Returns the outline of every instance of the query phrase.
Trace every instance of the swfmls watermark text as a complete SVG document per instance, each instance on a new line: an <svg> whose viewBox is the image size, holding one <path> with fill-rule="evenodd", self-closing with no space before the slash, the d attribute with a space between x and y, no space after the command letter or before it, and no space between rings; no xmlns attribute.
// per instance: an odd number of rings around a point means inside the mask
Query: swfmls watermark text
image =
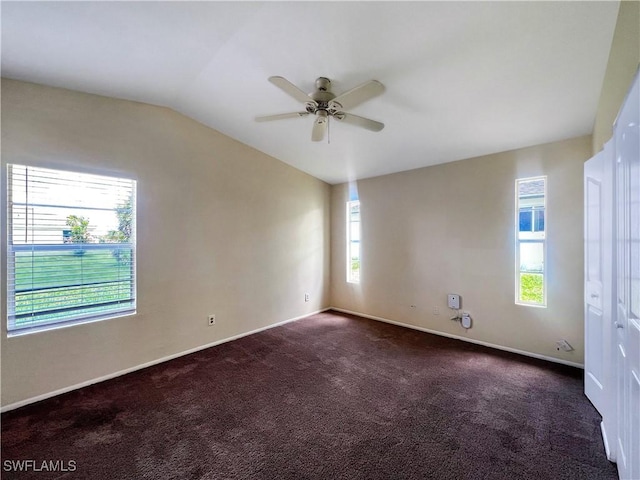
<svg viewBox="0 0 640 480"><path fill-rule="evenodd" d="M4 460L2 464L3 471L8 472L75 472L77 468L77 462L74 460L44 460L23 459L19 460Z"/></svg>

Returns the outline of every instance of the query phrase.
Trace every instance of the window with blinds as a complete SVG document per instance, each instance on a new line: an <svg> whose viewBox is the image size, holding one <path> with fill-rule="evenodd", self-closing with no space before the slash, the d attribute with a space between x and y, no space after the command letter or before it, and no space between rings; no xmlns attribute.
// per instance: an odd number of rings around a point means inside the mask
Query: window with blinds
<svg viewBox="0 0 640 480"><path fill-rule="evenodd" d="M135 237L135 212L136 184L135 180L12 164L8 165L7 180L8 204L7 282L8 333L21 333L135 313L136 306L135 263L136 256Z"/></svg>

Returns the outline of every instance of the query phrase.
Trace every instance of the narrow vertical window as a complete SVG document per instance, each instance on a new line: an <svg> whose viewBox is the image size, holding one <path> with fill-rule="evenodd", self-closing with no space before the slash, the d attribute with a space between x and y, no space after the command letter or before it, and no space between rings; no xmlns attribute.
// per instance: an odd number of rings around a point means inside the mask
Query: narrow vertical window
<svg viewBox="0 0 640 480"><path fill-rule="evenodd" d="M135 203L136 181L128 179L18 165L8 165L7 176L8 195L7 292L8 332L13 333L40 330L58 326L109 318L136 313L135 264Z"/></svg>
<svg viewBox="0 0 640 480"><path fill-rule="evenodd" d="M347 202L347 282L354 283L359 283L360 279L360 204L359 200Z"/></svg>
<svg viewBox="0 0 640 480"><path fill-rule="evenodd" d="M534 178L517 179L516 184L516 299L517 304L539 306L546 306L546 281L545 268L546 246L546 219L547 215L546 202L546 177L532 177Z"/></svg>

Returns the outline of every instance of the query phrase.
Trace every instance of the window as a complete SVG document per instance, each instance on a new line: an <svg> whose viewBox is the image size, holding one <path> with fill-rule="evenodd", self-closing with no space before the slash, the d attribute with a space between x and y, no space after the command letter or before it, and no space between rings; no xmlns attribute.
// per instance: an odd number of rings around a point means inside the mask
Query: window
<svg viewBox="0 0 640 480"><path fill-rule="evenodd" d="M8 165L7 176L8 197L7 296L8 332L14 334L135 313L136 306L135 263L135 208L136 184L134 180L19 165Z"/></svg>
<svg viewBox="0 0 640 480"><path fill-rule="evenodd" d="M546 283L545 274L546 236L545 231L546 225L546 177L537 177L516 180L516 303L521 304L539 306L546 306Z"/></svg>
<svg viewBox="0 0 640 480"><path fill-rule="evenodd" d="M360 202L357 200L347 202L347 282L354 283L359 283L360 279Z"/></svg>

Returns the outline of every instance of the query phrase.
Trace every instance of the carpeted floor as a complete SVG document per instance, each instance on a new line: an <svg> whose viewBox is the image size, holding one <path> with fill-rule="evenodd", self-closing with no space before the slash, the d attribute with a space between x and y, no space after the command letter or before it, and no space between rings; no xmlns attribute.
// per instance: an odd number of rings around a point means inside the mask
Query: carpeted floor
<svg viewBox="0 0 640 480"><path fill-rule="evenodd" d="M599 428L600 417L583 394L582 371L331 311L34 404L2 415L2 478L63 479L434 479L536 479L617 479L616 466L606 460ZM70 472L7 472L7 460L32 459L39 468L43 460L60 460Z"/></svg>

